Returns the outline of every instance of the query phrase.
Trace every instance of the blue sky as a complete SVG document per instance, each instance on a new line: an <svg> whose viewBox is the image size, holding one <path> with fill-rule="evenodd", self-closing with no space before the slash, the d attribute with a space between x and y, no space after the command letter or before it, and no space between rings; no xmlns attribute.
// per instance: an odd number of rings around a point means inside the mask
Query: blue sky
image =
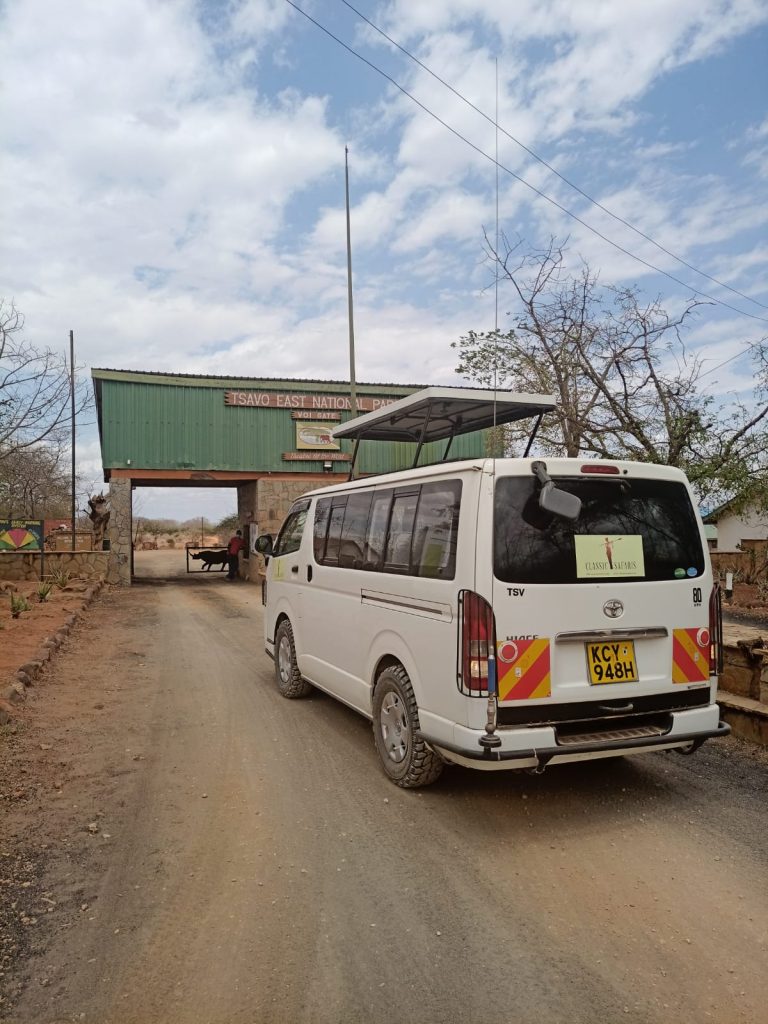
<svg viewBox="0 0 768 1024"><path fill-rule="evenodd" d="M358 378L371 381L459 383L451 343L468 330L493 326L492 270L483 259L483 230L494 228L495 168L366 66L323 34L282 0L118 0L75 0L60 6L41 0L5 0L0 9L4 51L0 111L4 198L0 214L1 294L25 312L29 340L63 348L73 327L80 361L92 365L187 372L343 379L348 374L343 192L344 144L350 148ZM501 125L587 192L690 263L767 305L768 5L764 0L508 0L356 0L357 9L492 116L498 60ZM768 310L705 281L590 205L502 135L500 161L624 246L687 282L689 289L648 271L501 174L501 228L533 248L565 235L607 283L633 283L674 310L698 287L758 317ZM295 0L303 8L487 153L494 152L494 128L380 37L339 0ZM686 341L715 366L767 333L766 324L720 306L705 306ZM146 498L145 514L188 515L229 511L232 497L178 491ZM707 380L713 391L744 390L752 379L749 362L738 357ZM83 436L81 470L87 479L99 480L98 446L92 432Z"/></svg>

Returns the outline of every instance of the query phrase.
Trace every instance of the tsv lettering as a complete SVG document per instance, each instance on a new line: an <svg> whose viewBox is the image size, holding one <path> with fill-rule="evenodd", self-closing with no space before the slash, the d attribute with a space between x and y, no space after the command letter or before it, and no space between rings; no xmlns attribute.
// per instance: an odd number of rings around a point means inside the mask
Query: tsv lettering
<svg viewBox="0 0 768 1024"><path fill-rule="evenodd" d="M524 596L525 588L507 588L508 596L519 597Z"/></svg>

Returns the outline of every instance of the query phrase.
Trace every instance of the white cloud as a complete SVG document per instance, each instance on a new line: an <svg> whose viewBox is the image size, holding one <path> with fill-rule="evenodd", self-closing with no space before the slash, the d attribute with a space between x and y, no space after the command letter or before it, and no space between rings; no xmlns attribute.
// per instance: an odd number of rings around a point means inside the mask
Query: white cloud
<svg viewBox="0 0 768 1024"><path fill-rule="evenodd" d="M0 243L5 293L25 311L29 339L62 347L72 326L80 359L88 364L202 373L343 378L347 371L346 287L343 146L351 140L353 260L359 379L415 383L456 382L451 342L468 329L488 327L493 317L490 268L483 260L483 227L493 233L495 169L491 163L370 71L339 54L281 0L247 0L201 5L194 0L48 3L44 0L10 0L2 7L4 220ZM734 190L727 169L704 176L692 157L708 151L709 139L680 140L670 125L656 126L641 103L652 88L674 87L674 70L714 53L768 17L766 5L752 0L627 0L620 4L565 0L443 0L398 0L381 9L384 26L483 110L493 113L498 56L500 121L506 129L591 190L601 201L668 247L742 289L765 289L766 251L757 235L767 216L759 192L768 129L761 113L731 132L739 140L729 158L745 179ZM572 252L583 252L604 282L641 281L656 290L660 281L502 173L499 200L502 229L532 247L569 234ZM355 44L482 151L493 154L496 140L493 126L366 28ZM676 263L580 199L503 135L499 138L501 162L652 263L680 271ZM732 336L703 331L701 344L730 353ZM683 301L681 288L661 282L671 304ZM83 447L82 465L93 470L95 450ZM321 21L333 16L321 4L313 7ZM642 123L643 145L629 128Z"/></svg>
<svg viewBox="0 0 768 1024"><path fill-rule="evenodd" d="M768 117L761 124L753 126L747 133L748 148L744 158L745 165L755 168L757 172L763 179L768 178Z"/></svg>

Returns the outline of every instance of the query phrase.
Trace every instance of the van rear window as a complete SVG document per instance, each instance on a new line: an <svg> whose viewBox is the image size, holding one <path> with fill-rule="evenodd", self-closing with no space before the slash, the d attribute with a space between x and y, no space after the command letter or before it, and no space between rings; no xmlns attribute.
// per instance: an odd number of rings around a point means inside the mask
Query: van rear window
<svg viewBox="0 0 768 1024"><path fill-rule="evenodd" d="M497 480L495 492L494 547L494 573L500 581L524 583L575 583L617 580L625 582L694 578L703 574L705 565L697 518L685 486L680 482L645 479L620 480L555 479L556 485L582 499L581 515L575 523L553 516L539 508L539 485L533 477L502 477Z"/></svg>

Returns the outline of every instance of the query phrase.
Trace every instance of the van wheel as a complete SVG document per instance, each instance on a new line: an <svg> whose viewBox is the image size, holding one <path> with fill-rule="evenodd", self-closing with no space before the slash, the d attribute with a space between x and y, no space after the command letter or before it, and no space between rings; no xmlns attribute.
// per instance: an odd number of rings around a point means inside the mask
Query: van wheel
<svg viewBox="0 0 768 1024"><path fill-rule="evenodd" d="M282 696L291 699L306 697L312 688L301 676L297 664L295 652L295 645L291 623L285 618L278 627L275 639L275 671L277 686Z"/></svg>
<svg viewBox="0 0 768 1024"><path fill-rule="evenodd" d="M418 709L409 678L402 666L397 665L385 669L378 678L373 697L373 728L376 747L386 773L392 781L402 788L415 788L428 785L436 781L441 774L444 763L443 759L416 735L419 727Z"/></svg>

